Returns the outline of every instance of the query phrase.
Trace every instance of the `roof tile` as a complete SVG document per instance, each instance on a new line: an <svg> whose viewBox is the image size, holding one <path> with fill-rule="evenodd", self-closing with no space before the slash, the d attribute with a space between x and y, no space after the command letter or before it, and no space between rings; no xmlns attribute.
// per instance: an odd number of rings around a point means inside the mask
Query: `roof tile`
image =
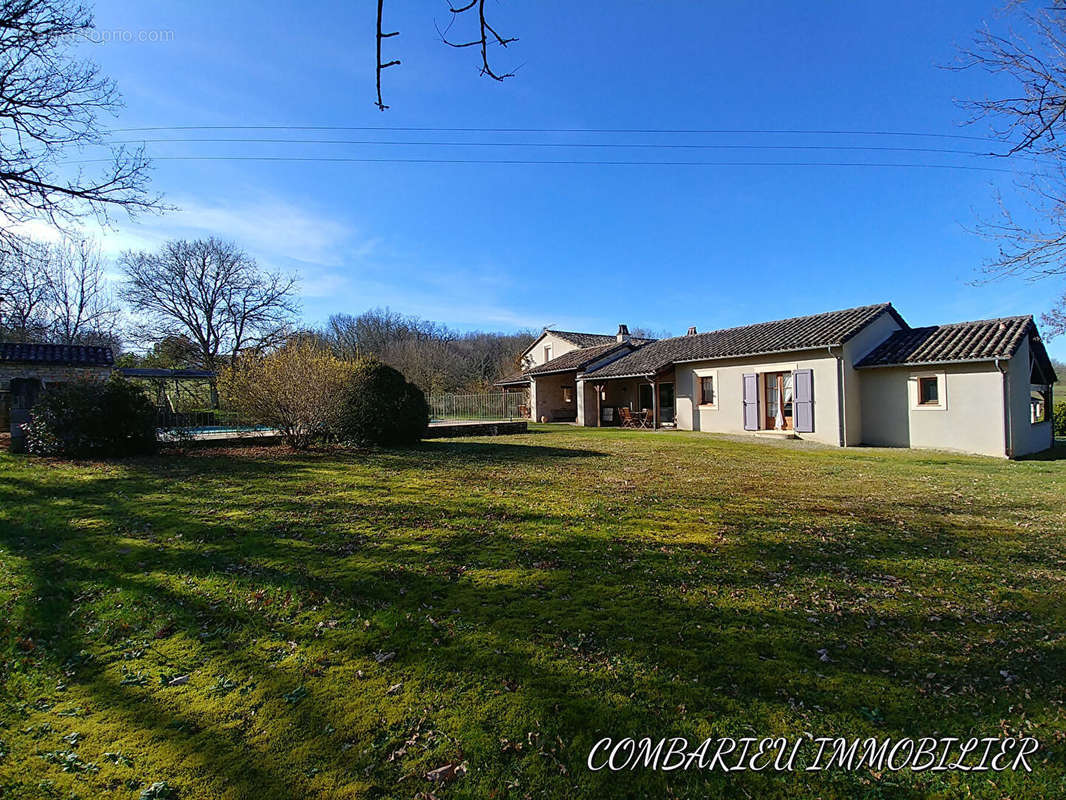
<svg viewBox="0 0 1066 800"><path fill-rule="evenodd" d="M906 324L889 303L879 304L761 323L654 341L617 360L586 374L590 378L604 378L634 375L649 375L673 363L812 349L843 344L882 313L891 313L902 324Z"/></svg>
<svg viewBox="0 0 1066 800"><path fill-rule="evenodd" d="M859 362L856 367L930 364L965 361L979 361L1011 357L1032 327L1032 316L1017 316L900 330L893 334Z"/></svg>
<svg viewBox="0 0 1066 800"><path fill-rule="evenodd" d="M89 366L111 366L114 362L111 347L95 346L24 343L0 343L0 362L11 362Z"/></svg>

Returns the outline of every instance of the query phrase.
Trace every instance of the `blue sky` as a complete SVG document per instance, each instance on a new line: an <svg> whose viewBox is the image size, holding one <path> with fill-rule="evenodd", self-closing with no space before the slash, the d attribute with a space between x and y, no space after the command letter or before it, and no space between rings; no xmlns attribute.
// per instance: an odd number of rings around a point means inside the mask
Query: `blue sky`
<svg viewBox="0 0 1066 800"><path fill-rule="evenodd" d="M612 331L618 322L681 333L692 323L702 330L888 300L914 325L1044 311L1061 288L1048 282L969 285L993 246L966 229L992 210L992 186L1010 187L1010 174L959 170L818 166L654 166L432 164L167 160L172 156L285 156L438 159L892 162L1006 166L967 155L861 151L523 147L521 143L930 147L982 150L986 143L954 139L811 135L615 134L206 130L114 133L119 139L263 137L398 142L495 142L509 146L149 142L156 160L153 184L179 212L118 223L105 239L105 251L154 246L167 237L215 234L236 240L269 267L300 272L308 320L384 305L467 329L561 328ZM95 5L102 41L86 50L116 80L127 104L114 126L291 125L461 128L879 130L984 135L983 128L958 128L965 116L953 99L985 96L995 89L987 74L942 69L1000 4L971 1L934 3L711 3L656 1L489 3L497 29L521 40L493 57L519 74L501 85L477 76L477 53L441 46L433 25L449 18L444 1L386 0L386 26L402 33L386 44L386 55L404 61L384 74L385 113L373 107L374 3L261 2L107 3ZM1066 358L1066 340L1051 344L1052 355Z"/></svg>

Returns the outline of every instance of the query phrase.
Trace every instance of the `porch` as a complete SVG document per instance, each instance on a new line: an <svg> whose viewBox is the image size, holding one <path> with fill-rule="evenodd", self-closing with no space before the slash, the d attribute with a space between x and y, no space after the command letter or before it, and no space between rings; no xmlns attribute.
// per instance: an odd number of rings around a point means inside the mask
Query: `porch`
<svg viewBox="0 0 1066 800"><path fill-rule="evenodd" d="M673 369L657 375L578 380L579 411L578 423L592 427L626 427L624 417L637 418L646 414L646 423L631 426L651 429L674 428L676 423L675 382Z"/></svg>

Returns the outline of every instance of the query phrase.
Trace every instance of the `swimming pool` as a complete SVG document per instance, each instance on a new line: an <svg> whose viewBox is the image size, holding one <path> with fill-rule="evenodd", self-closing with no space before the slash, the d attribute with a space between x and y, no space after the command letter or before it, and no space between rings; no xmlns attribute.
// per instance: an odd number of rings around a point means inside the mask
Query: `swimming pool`
<svg viewBox="0 0 1066 800"><path fill-rule="evenodd" d="M175 429L183 434L190 435L223 434L232 434L253 433L271 431L272 429L266 426L211 426L209 425Z"/></svg>

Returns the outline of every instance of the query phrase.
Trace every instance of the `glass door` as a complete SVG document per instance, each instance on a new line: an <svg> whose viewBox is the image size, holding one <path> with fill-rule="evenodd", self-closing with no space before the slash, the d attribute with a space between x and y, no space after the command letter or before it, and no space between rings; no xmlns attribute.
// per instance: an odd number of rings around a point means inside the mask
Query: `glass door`
<svg viewBox="0 0 1066 800"><path fill-rule="evenodd" d="M675 395L673 383L658 383L660 406L660 421L663 423L670 423L674 422L675 416Z"/></svg>
<svg viewBox="0 0 1066 800"><path fill-rule="evenodd" d="M764 377L765 383L766 415L764 423L767 430L793 430L793 378L791 372L779 372L777 373L766 373Z"/></svg>

